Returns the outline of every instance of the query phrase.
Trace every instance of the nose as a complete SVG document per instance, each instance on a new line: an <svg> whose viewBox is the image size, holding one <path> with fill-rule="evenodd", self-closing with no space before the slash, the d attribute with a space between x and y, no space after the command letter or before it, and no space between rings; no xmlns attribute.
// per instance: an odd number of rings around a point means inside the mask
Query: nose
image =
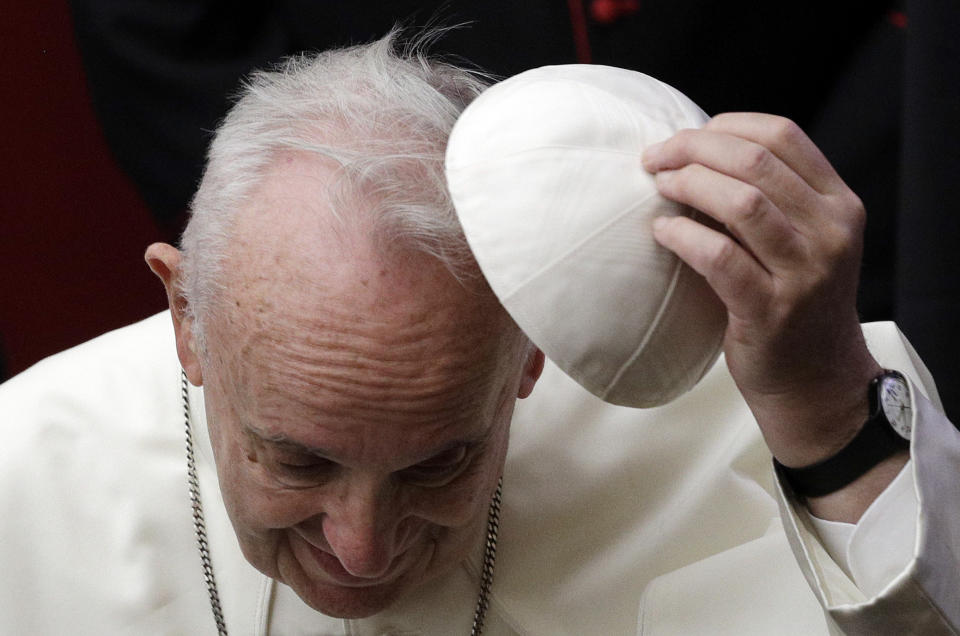
<svg viewBox="0 0 960 636"><path fill-rule="evenodd" d="M394 510L396 506L391 493L367 487L349 489L339 497L335 505L328 507L322 523L325 539L345 570L351 575L359 578L376 579L387 574L398 550L398 516Z"/></svg>

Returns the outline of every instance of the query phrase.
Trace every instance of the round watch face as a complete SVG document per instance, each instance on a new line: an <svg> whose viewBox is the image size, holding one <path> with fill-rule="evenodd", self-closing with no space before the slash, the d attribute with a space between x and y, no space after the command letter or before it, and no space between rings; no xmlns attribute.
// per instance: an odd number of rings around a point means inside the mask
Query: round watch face
<svg viewBox="0 0 960 636"><path fill-rule="evenodd" d="M903 438L909 440L912 434L912 416L909 385L902 376L890 374L882 379L880 390L880 402L885 415L892 428Z"/></svg>

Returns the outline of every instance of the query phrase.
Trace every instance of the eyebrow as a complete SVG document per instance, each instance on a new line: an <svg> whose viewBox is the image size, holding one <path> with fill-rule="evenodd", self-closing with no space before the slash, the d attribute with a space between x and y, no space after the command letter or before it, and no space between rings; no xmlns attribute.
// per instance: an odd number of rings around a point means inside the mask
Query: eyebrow
<svg viewBox="0 0 960 636"><path fill-rule="evenodd" d="M285 435L280 433L269 434L244 421L242 425L246 432L256 437L261 441L287 447L307 453L326 457L330 455L329 451L320 447L315 447L307 445L292 439Z"/></svg>
<svg viewBox="0 0 960 636"><path fill-rule="evenodd" d="M334 453L322 447L311 446L292 439L281 433L267 433L244 421L242 425L246 431L264 442L274 444L289 449L313 455L335 462ZM439 447L432 450L426 459L430 459L450 450L463 446L471 447L482 443L488 440L492 434L492 426L481 433L463 438L451 440Z"/></svg>

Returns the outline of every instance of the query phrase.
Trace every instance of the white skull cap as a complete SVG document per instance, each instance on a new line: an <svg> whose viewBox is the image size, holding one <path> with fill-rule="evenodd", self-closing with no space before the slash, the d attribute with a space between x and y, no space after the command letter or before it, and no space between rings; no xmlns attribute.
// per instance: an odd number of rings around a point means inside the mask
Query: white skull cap
<svg viewBox="0 0 960 636"><path fill-rule="evenodd" d="M572 378L600 398L618 405L649 407L664 404L692 388L713 364L721 349L726 317L725 308L702 278L653 239L651 221L658 216L697 216L694 210L667 200L657 193L652 176L643 169L640 156L646 147L669 137L680 128L702 127L708 116L679 91L642 73L595 65L563 65L532 69L489 88L462 113L450 136L445 162L450 193L469 245L489 285L512 317L537 346Z"/></svg>

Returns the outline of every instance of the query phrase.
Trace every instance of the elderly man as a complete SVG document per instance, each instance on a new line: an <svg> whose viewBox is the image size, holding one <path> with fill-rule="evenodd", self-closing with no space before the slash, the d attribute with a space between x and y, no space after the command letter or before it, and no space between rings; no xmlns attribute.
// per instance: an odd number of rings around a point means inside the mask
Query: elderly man
<svg viewBox="0 0 960 636"><path fill-rule="evenodd" d="M944 511L959 495L944 472L957 467L958 434L922 395L936 393L910 349L892 330L861 332L853 305L864 211L811 143L786 121L762 115L726 115L649 150L644 160L664 195L702 210L725 224L737 240L686 219L659 223L656 238L703 274L728 308L724 359L691 394L664 408L643 412L601 404L561 375L516 327L480 276L450 207L443 176L443 148L457 115L484 85L468 72L416 56L397 56L391 39L292 61L276 72L256 75L217 133L180 251L166 244L150 245L145 258L166 287L173 322L157 316L45 361L0 390L5 439L2 451L0 633L460 634L793 633L952 633L960 624L955 601L958 524ZM868 386L890 366L911 377L913 444L874 462L837 490L800 501L772 485L769 452L784 466L807 467L844 452L870 415Z"/></svg>

